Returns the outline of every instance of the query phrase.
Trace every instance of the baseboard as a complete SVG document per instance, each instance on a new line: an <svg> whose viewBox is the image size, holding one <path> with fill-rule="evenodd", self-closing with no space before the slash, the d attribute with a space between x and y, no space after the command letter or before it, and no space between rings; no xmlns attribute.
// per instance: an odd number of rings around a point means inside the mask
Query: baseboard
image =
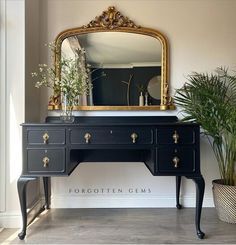
<svg viewBox="0 0 236 245"><path fill-rule="evenodd" d="M51 207L54 208L172 208L176 206L176 200L174 196L166 197L159 197L161 196L146 198L148 197L123 198L125 197L101 197L103 198L95 197L69 196L67 195L58 195L56 196L52 196L51 201ZM182 197L179 202L185 207L195 207L196 203L195 197ZM204 199L203 207L214 207L213 200L209 196Z"/></svg>
<svg viewBox="0 0 236 245"><path fill-rule="evenodd" d="M20 213L6 212L2 213L0 213L0 226L6 228L17 228L21 227L21 222L22 224L21 217Z"/></svg>
<svg viewBox="0 0 236 245"><path fill-rule="evenodd" d="M27 216L28 216L27 219L27 223L30 224L38 214L42 212L45 202L45 199L41 197L41 199L40 197L29 211L28 209Z"/></svg>
<svg viewBox="0 0 236 245"><path fill-rule="evenodd" d="M174 208L176 204L175 201L175 197L158 197L146 198L142 197L128 198L109 197L105 198L93 197L83 197L62 195L58 195L51 198L51 207L54 208ZM9 228L20 228L22 223L22 218L20 212L5 212L0 214L0 227ZM35 215L39 213L44 205L44 198L40 198L28 212L28 224L34 219ZM182 197L180 200L181 204L185 207L195 207L195 197ZM213 200L209 196L204 199L203 207L214 207Z"/></svg>
<svg viewBox="0 0 236 245"><path fill-rule="evenodd" d="M0 227L9 228L20 228L22 224L22 220L21 213L19 212L3 212L5 213L0 213ZM28 216L28 223L30 223L34 218L41 210L44 204L44 199L42 198L36 201L36 202L31 208L27 210Z"/></svg>

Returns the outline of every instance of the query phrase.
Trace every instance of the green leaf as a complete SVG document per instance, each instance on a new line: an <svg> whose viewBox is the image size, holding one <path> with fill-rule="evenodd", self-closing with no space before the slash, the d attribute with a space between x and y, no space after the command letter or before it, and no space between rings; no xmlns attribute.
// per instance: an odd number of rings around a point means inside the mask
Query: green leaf
<svg viewBox="0 0 236 245"><path fill-rule="evenodd" d="M187 81L182 88L176 90L176 93L174 97L175 103L180 106L181 112L185 115L183 119L185 121L193 121L199 123L204 130L204 134L210 136L213 140L212 146L218 162L220 173L225 182L236 185L235 179L236 151L236 78L235 74L229 74L228 69L220 67L217 68L215 73L207 74L209 73L200 73L194 72L187 77Z"/></svg>

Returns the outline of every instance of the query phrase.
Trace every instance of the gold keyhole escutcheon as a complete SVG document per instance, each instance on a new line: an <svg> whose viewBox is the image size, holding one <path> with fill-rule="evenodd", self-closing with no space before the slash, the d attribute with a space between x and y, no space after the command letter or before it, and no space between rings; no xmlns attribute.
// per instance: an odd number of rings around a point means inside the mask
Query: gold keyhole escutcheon
<svg viewBox="0 0 236 245"><path fill-rule="evenodd" d="M177 144L179 139L179 135L175 129L173 136L172 137L174 141L175 144Z"/></svg>
<svg viewBox="0 0 236 245"><path fill-rule="evenodd" d="M44 133L43 138L44 144L47 144L49 139L49 137L48 133Z"/></svg>
<svg viewBox="0 0 236 245"><path fill-rule="evenodd" d="M90 141L91 137L92 137L90 133L86 133L84 136L84 138L87 145Z"/></svg>
<svg viewBox="0 0 236 245"><path fill-rule="evenodd" d="M46 168L48 167L50 159L48 157L44 157L42 161L43 161L43 167Z"/></svg>
<svg viewBox="0 0 236 245"><path fill-rule="evenodd" d="M138 135L136 133L132 133L131 135L132 143L136 143L137 141Z"/></svg>
<svg viewBox="0 0 236 245"><path fill-rule="evenodd" d="M176 155L172 160L173 164L174 162L174 167L177 168L179 167L180 160Z"/></svg>

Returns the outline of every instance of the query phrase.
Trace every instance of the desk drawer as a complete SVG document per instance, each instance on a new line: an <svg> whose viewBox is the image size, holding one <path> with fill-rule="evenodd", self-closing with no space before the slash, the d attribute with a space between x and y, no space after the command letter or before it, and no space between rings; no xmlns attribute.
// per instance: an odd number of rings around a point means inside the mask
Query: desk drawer
<svg viewBox="0 0 236 245"><path fill-rule="evenodd" d="M120 144L152 144L153 142L153 130L149 128L136 128L129 127L131 128L93 128L71 129L70 132L70 140L71 144L109 144L113 145Z"/></svg>
<svg viewBox="0 0 236 245"><path fill-rule="evenodd" d="M38 172L47 173L61 173L65 172L65 150L64 148L62 149L27 149L27 171L30 173L40 173Z"/></svg>
<svg viewBox="0 0 236 245"><path fill-rule="evenodd" d="M189 127L181 127L175 126L177 127L171 127L165 128L167 127L159 128L158 128L156 132L156 136L157 144L172 144L176 145L183 144L194 144L195 142L195 132L193 128Z"/></svg>
<svg viewBox="0 0 236 245"><path fill-rule="evenodd" d="M186 147L177 148L175 147L162 147L157 149L157 171L160 172L174 172L178 173L180 172L187 173L191 173L195 172L195 149L191 147L186 146Z"/></svg>
<svg viewBox="0 0 236 245"><path fill-rule="evenodd" d="M65 143L65 129L51 129L44 128L46 129L29 129L27 132L27 143L31 145L51 145L55 144L64 145Z"/></svg>

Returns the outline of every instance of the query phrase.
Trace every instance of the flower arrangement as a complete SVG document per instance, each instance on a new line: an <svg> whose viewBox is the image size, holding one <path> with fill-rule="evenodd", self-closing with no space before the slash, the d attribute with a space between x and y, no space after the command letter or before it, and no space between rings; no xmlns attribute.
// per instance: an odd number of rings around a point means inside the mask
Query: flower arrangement
<svg viewBox="0 0 236 245"><path fill-rule="evenodd" d="M46 64L38 64L38 71L32 73L32 77L36 79L35 87L39 88L44 86L53 89L54 95L50 97L49 105L55 105L56 103L60 103L60 95L66 96L67 106L73 107L75 103L76 97L79 95L87 95L92 88L92 83L89 78L89 69L85 61L85 51L82 47L77 53L74 59L65 57L62 53L61 60L59 65L61 69L60 77L56 72L56 66L49 66ZM48 44L50 50L55 54L55 44Z"/></svg>
<svg viewBox="0 0 236 245"><path fill-rule="evenodd" d="M78 95L88 95L90 90L92 89L92 84L90 80L89 79L89 70L85 62L85 50L81 49L74 59L70 58L62 58L61 71L61 76L59 82L58 80L58 84L60 88L62 94L67 96L69 105L72 106L76 103L76 99Z"/></svg>

